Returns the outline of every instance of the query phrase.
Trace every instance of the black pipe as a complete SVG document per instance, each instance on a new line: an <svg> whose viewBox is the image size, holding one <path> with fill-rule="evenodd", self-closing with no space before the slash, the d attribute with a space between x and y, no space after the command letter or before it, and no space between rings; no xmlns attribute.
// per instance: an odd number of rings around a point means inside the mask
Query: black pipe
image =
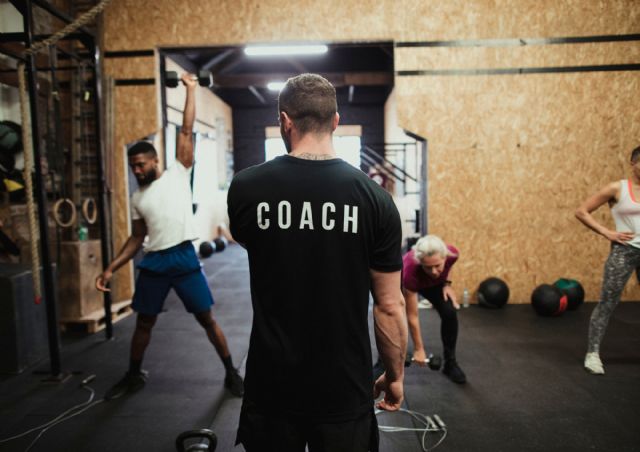
<svg viewBox="0 0 640 452"><path fill-rule="evenodd" d="M111 260L111 249L110 230L108 226L110 222L110 216L108 208L110 204L107 183L104 171L105 152L102 131L103 118L101 104L102 106L102 59L101 50L97 42L94 42L93 48L94 92L93 100L95 116L95 132L96 134L98 158L96 160L96 169L100 193L98 197L98 207L100 214L100 229L101 241L102 269L107 268ZM105 333L107 341L113 337L113 328L111 312L112 305L112 301L110 292L104 292L103 296L105 316Z"/></svg>
<svg viewBox="0 0 640 452"><path fill-rule="evenodd" d="M425 236L428 232L428 192L427 188L428 172L428 141L423 137L406 130L404 130L405 134L419 143L421 150L421 163L420 192L420 234Z"/></svg>
<svg viewBox="0 0 640 452"><path fill-rule="evenodd" d="M40 233L40 248L42 271L44 287L44 296L47 318L51 374L54 379L61 376L60 341L58 328L57 305L49 248L48 227L48 214L45 184L43 182L38 126L37 90L35 62L35 54L30 54L26 60L29 93L31 120L35 184L35 194L38 210L38 218ZM32 47L32 35L33 25L32 4L31 0L26 0L26 13L24 17L24 29L27 35L26 44L27 48Z"/></svg>

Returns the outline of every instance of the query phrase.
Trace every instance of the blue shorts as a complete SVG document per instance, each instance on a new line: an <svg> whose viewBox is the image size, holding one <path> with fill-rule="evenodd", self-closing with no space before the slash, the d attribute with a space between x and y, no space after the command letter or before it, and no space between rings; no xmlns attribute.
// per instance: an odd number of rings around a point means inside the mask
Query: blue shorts
<svg viewBox="0 0 640 452"><path fill-rule="evenodd" d="M138 265L139 273L136 283L132 306L136 312L149 315L156 315L161 312L169 290L173 288L183 303L188 312L195 314L208 311L214 303L208 284L192 244L188 241L164 250L147 253Z"/></svg>

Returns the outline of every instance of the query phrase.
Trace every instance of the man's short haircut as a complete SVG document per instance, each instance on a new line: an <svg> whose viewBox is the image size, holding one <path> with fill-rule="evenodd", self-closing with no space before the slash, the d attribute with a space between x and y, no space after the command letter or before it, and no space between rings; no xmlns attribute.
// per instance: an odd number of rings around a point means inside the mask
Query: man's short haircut
<svg viewBox="0 0 640 452"><path fill-rule="evenodd" d="M127 152L128 157L131 157L135 155L142 154L149 154L156 158L157 152L154 146L150 143L146 141L139 141L129 148Z"/></svg>
<svg viewBox="0 0 640 452"><path fill-rule="evenodd" d="M631 156L631 162L635 163L640 157L640 146L638 146L632 151Z"/></svg>
<svg viewBox="0 0 640 452"><path fill-rule="evenodd" d="M337 108L336 91L329 81L317 74L302 74L295 77L289 78L278 96L278 111L287 113L296 127L302 134L311 133L332 133L333 121Z"/></svg>

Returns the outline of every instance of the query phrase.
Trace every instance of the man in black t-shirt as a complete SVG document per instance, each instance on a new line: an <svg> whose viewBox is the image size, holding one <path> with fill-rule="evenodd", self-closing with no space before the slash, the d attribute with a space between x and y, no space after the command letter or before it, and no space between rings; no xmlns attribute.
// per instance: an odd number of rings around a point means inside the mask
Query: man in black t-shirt
<svg viewBox="0 0 640 452"><path fill-rule="evenodd" d="M289 154L237 173L229 189L228 202L231 233L248 251L254 316L246 369L245 392L237 439L249 451L303 452L307 444L310 452L362 452L378 450L378 436L373 401L382 391L385 397L377 405L381 410L398 410L403 398L403 372L407 335L404 301L401 291L401 225L398 212L389 194L362 172L336 157L332 142L332 134L339 122L335 90L327 80L317 75L304 74L288 80L279 97L279 117L281 133ZM374 299L375 336L379 352L387 370L374 384L367 318L370 290Z"/></svg>

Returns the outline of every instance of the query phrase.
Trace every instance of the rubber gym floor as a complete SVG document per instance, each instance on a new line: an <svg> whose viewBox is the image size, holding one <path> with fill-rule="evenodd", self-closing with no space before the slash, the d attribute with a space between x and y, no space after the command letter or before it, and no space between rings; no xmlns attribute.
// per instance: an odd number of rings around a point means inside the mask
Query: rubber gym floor
<svg viewBox="0 0 640 452"><path fill-rule="evenodd" d="M472 306L460 311L459 361L470 381L459 387L437 372L424 368L407 368L405 383L406 408L428 415L438 414L447 426L447 438L434 450L444 451L640 451L640 303L623 303L615 310L602 351L606 376L591 376L582 369L588 319L594 305L590 303L556 318L538 318L529 305L514 305L495 311ZM140 392L95 406L45 432L30 450L52 452L175 451L174 438L184 430L209 427L218 435L218 451L243 450L233 447L240 403L223 389L223 367L200 327L172 293L155 328L143 367L150 372L148 383ZM63 334L62 369L74 373L64 384L45 384L37 371L48 370L47 360L17 376L0 376L0 440L44 424L71 407L87 400L90 392L79 387L81 380L94 373L97 377L89 386L96 391L96 400L124 374L127 365L129 341L135 320L132 315L115 324L115 340L105 341L103 332L85 336ZM244 367L252 318L246 252L235 244L203 262L216 300L214 312L225 333L236 365ZM381 452L420 451L420 432L381 432ZM426 346L440 353L439 320L436 311L419 310ZM380 425L412 427L410 416L401 413L379 415ZM0 451L25 451L38 431L0 446ZM428 433L425 446L432 448L441 437L441 433Z"/></svg>

